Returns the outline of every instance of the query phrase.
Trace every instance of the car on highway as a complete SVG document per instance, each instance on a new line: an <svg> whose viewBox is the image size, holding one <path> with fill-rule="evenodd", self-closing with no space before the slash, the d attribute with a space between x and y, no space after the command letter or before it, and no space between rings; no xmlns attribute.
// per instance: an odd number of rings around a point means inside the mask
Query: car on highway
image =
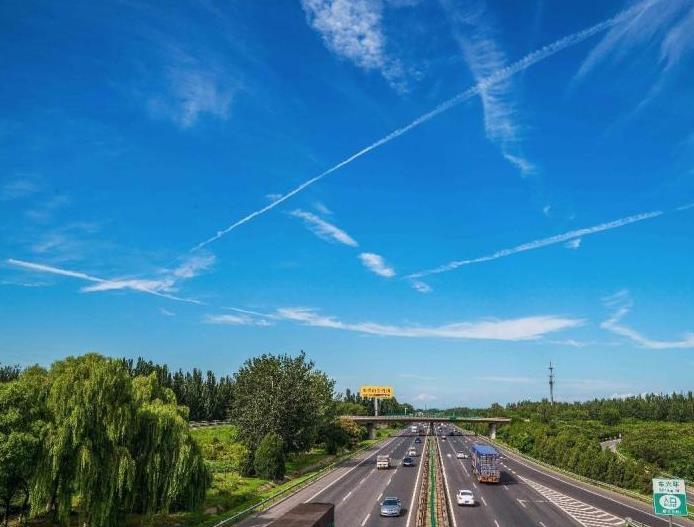
<svg viewBox="0 0 694 527"><path fill-rule="evenodd" d="M475 501L473 493L469 490L459 489L456 494L456 501L458 505L465 506L475 506Z"/></svg>
<svg viewBox="0 0 694 527"><path fill-rule="evenodd" d="M417 454L417 452L415 448L410 448L407 453L408 458L409 457L416 456Z"/></svg>
<svg viewBox="0 0 694 527"><path fill-rule="evenodd" d="M405 467L411 467L415 466L415 462L413 458L408 456L404 458L402 464Z"/></svg>
<svg viewBox="0 0 694 527"><path fill-rule="evenodd" d="M402 508L400 499L396 497L386 497L383 501L380 506L380 516L396 517L400 516Z"/></svg>
<svg viewBox="0 0 694 527"><path fill-rule="evenodd" d="M467 459L469 456L465 453L461 451L457 451L459 452L456 452L456 458L461 459Z"/></svg>
<svg viewBox="0 0 694 527"><path fill-rule="evenodd" d="M444 441L446 440L446 436L444 435L445 436L441 436L441 440Z"/></svg>
<svg viewBox="0 0 694 527"><path fill-rule="evenodd" d="M421 443L421 438L419 437L417 437L414 442L417 443Z"/></svg>

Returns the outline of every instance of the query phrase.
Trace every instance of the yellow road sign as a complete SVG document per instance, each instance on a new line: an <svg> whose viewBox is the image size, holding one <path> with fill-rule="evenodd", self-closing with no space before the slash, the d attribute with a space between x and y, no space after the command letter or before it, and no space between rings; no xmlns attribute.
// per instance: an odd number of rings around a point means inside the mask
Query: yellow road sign
<svg viewBox="0 0 694 527"><path fill-rule="evenodd" d="M382 386L362 385L360 388L360 396L364 398L394 398L394 391L392 386Z"/></svg>

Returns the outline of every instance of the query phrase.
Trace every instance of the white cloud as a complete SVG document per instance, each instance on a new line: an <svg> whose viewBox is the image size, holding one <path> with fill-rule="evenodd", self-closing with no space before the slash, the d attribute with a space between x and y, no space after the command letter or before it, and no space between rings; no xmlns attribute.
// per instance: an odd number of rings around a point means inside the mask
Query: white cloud
<svg viewBox="0 0 694 527"><path fill-rule="evenodd" d="M470 322L460 322L437 326L408 326L388 325L371 322L348 323L331 316L324 316L311 308L280 308L271 316L274 318L295 321L307 326L337 329L373 335L415 338L433 338L495 340L512 341L536 339L546 334L580 326L585 322L582 320L552 315L536 316L505 320L493 319Z"/></svg>
<svg viewBox="0 0 694 527"><path fill-rule="evenodd" d="M453 261L433 269L421 271L408 275L408 278L412 279L430 275L452 271L460 267L491 261L520 253L574 240L583 237L618 228L638 222L652 219L662 215L663 211L653 211L622 218L590 227L575 230L545 238L532 241L507 249L503 249L489 255L471 259Z"/></svg>
<svg viewBox="0 0 694 527"><path fill-rule="evenodd" d="M282 197L267 205L248 214L232 223L196 245L191 250L196 251L220 239L232 231L268 212L306 189L331 174L350 164L357 159L407 133L423 124L487 90L493 85L502 81L566 49L576 45L599 33L630 20L636 11L632 8L623 11L612 17L585 29L566 36L532 52L515 62L499 70L493 72L483 80L436 106L433 110L421 115L406 125L394 130L319 174L305 181L286 193Z"/></svg>
<svg viewBox="0 0 694 527"><path fill-rule="evenodd" d="M422 281L417 280L413 280L411 283L412 287L417 291L424 294L432 292L432 288L426 283Z"/></svg>
<svg viewBox="0 0 694 527"><path fill-rule="evenodd" d="M689 349L694 348L694 332L687 332L678 340L656 340L645 336L639 332L625 325L621 322L624 317L628 315L633 305L632 301L627 290L622 290L616 294L603 299L603 303L608 307L615 309L614 313L608 319L601 323L601 328L628 339L647 349L661 350L666 349Z"/></svg>
<svg viewBox="0 0 694 527"><path fill-rule="evenodd" d="M582 238L575 238L568 241L564 244L565 247L569 249L576 250L580 247L582 242Z"/></svg>
<svg viewBox="0 0 694 527"><path fill-rule="evenodd" d="M363 265L372 272L382 277L391 278L395 276L396 274L393 268L386 263L382 256L374 253L361 253L359 257Z"/></svg>
<svg viewBox="0 0 694 527"><path fill-rule="evenodd" d="M316 210L322 214L326 215L330 215L334 213L323 203L321 202L315 202L313 205Z"/></svg>
<svg viewBox="0 0 694 527"><path fill-rule="evenodd" d="M202 272L208 270L215 263L216 259L213 254L205 254L201 255L193 255L189 256L177 267L171 271L171 274L178 279L188 279L197 276Z"/></svg>
<svg viewBox="0 0 694 527"><path fill-rule="evenodd" d="M265 195L266 199L267 199L271 202L275 202L276 201L282 197L282 194L276 193L270 193Z"/></svg>
<svg viewBox="0 0 694 527"><path fill-rule="evenodd" d="M290 213L291 216L299 218L303 220L308 228L317 236L327 241L335 241L339 243L353 247L357 247L358 243L347 233L336 226L322 219L315 214L297 209Z"/></svg>
<svg viewBox="0 0 694 527"><path fill-rule="evenodd" d="M176 313L173 312L164 308L160 308L160 310L159 310L161 314L168 317L172 317L176 316Z"/></svg>
<svg viewBox="0 0 694 527"><path fill-rule="evenodd" d="M207 324L243 326L259 326L264 327L273 325L273 322L267 318L260 318L251 316L247 314L239 313L241 314L229 314L206 315L203 320Z"/></svg>
<svg viewBox="0 0 694 527"><path fill-rule="evenodd" d="M659 45L660 60L666 70L671 68L681 60L688 53L694 51L694 4L689 0L669 0L665 1L643 0L635 4L633 8L637 14L628 23L613 27L592 50L581 66L576 78L584 77L599 64L611 59L615 61L624 59L631 53L650 46Z"/></svg>
<svg viewBox="0 0 694 527"><path fill-rule="evenodd" d="M349 60L362 69L379 71L392 86L401 89L403 72L399 61L389 56L386 51L386 38L382 27L383 5L382 0L302 0L302 5L307 17L308 24L321 35L327 48L337 55Z"/></svg>
<svg viewBox="0 0 694 527"><path fill-rule="evenodd" d="M428 393L419 393L414 399L417 401L422 402L426 402L433 401L438 399L438 397L432 394Z"/></svg>
<svg viewBox="0 0 694 527"><path fill-rule="evenodd" d="M27 175L18 175L5 180L0 187L0 202L10 201L26 197L41 191L42 188L36 177Z"/></svg>
<svg viewBox="0 0 694 527"><path fill-rule="evenodd" d="M480 83L494 73L506 67L508 62L504 52L497 42L494 30L483 3L477 3L463 10L449 1L443 1L456 40L463 54L465 60L476 82ZM488 139L499 147L504 158L524 175L535 172L535 166L521 154L521 128L517 121L518 115L514 81L510 76L495 83L483 86L479 93L484 113L484 126Z"/></svg>
<svg viewBox="0 0 694 527"><path fill-rule="evenodd" d="M204 67L189 57L178 54L177 63L168 68L167 74L168 84L168 92L151 98L149 102L149 107L153 116L170 120L183 129L191 128L196 124L201 115L209 115L225 121L229 114L235 91L234 83L218 68Z"/></svg>
<svg viewBox="0 0 694 527"><path fill-rule="evenodd" d="M94 283L93 285L82 287L81 292L97 292L117 290L131 290L149 294L177 301L198 304L203 304L198 300L176 296L167 291L173 291L172 287L177 280L167 277L158 280L134 279L106 279L85 273L38 263L15 259L8 259L7 264L29 271L50 274L78 279Z"/></svg>
<svg viewBox="0 0 694 527"><path fill-rule="evenodd" d="M545 216L549 217L550 215L551 207L552 209L551 205L547 205L543 207L542 211Z"/></svg>

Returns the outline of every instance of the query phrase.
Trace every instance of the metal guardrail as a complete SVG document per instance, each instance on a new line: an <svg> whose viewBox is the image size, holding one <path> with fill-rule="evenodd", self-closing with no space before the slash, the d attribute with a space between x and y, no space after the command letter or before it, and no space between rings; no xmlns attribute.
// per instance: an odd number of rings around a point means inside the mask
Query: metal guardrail
<svg viewBox="0 0 694 527"><path fill-rule="evenodd" d="M268 509L271 504L275 504L287 499L309 485L317 481L326 475L343 462L361 453L374 447L377 444L371 444L358 448L358 449L343 456L339 459L327 465L314 474L304 479L299 482L276 493L247 508L240 511L229 517L214 524L213 527L222 527L234 524L256 512ZM391 438L390 437L382 439L381 442Z"/></svg>

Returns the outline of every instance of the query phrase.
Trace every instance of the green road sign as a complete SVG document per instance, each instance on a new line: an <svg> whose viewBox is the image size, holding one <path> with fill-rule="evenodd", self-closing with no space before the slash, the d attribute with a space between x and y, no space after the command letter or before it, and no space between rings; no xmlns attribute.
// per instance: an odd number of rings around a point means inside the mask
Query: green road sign
<svg viewBox="0 0 694 527"><path fill-rule="evenodd" d="M663 479L655 478L652 480L653 486L653 501L655 514L659 515L680 516L687 516L687 503L684 479Z"/></svg>

